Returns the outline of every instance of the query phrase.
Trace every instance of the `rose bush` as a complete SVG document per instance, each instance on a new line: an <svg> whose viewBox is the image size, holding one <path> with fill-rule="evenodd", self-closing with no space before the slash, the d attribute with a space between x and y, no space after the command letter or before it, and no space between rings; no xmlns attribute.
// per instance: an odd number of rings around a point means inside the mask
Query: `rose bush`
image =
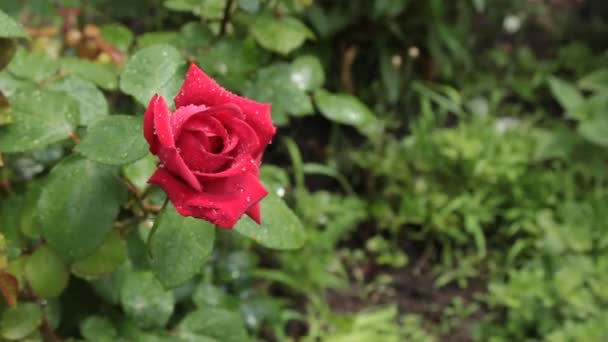
<svg viewBox="0 0 608 342"><path fill-rule="evenodd" d="M154 95L145 113L144 132L151 153L158 156L160 163L149 181L162 187L180 214L205 219L222 228L232 228L241 216L245 213L257 222L261 222L259 201L268 193L259 180L259 168L264 151L275 133L270 114L270 104L265 104L235 95L220 86L193 63L189 69L181 89L174 100L176 109L172 114L163 96Z"/></svg>

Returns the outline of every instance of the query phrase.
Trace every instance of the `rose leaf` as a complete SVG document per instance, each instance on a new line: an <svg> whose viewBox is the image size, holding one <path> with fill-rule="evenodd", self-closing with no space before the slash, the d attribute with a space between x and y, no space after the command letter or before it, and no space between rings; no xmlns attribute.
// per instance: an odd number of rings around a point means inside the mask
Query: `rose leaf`
<svg viewBox="0 0 608 342"><path fill-rule="evenodd" d="M148 147L143 135L142 121L141 117L125 115L111 115L95 121L88 129L88 133L76 147L75 150L83 155L87 158L103 164L116 165L123 165L132 163L146 156Z"/></svg>
<svg viewBox="0 0 608 342"><path fill-rule="evenodd" d="M271 193L261 201L261 212L262 222L260 226L248 217L244 217L232 228L241 234L253 239L261 245L268 248L285 250L296 249L300 248L305 243L306 237L306 233L299 219L284 202L281 198Z"/></svg>
<svg viewBox="0 0 608 342"><path fill-rule="evenodd" d="M168 204L157 218L156 229L149 246L152 259L151 263L154 274L167 289L179 286L200 272L203 266L213 251L215 232L215 227L207 221L181 216L172 205Z"/></svg>

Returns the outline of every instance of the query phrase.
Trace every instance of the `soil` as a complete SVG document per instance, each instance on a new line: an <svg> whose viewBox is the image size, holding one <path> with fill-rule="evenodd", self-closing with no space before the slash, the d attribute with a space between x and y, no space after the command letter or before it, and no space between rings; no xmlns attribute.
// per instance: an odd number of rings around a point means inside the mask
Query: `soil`
<svg viewBox="0 0 608 342"><path fill-rule="evenodd" d="M430 263L426 255L421 255L418 259L414 260L404 267L398 268L385 268L377 267L369 273L374 274L382 273L391 275L393 279L392 289L394 294L372 295L368 298L360 298L361 289L355 288L329 292L327 298L329 305L335 312L348 313L358 312L367 308L385 304L397 303L400 314L415 314L421 316L423 320L427 324L426 328L439 325L444 316L443 311L451 304L453 299L459 297L467 304L473 303L477 297L485 292L487 283L484 279L472 279L466 288L461 288L454 284L450 284L440 288L435 287L435 279L430 269ZM472 341L471 329L474 323L480 319L485 313L484 308L480 308L439 338L441 342L467 342Z"/></svg>

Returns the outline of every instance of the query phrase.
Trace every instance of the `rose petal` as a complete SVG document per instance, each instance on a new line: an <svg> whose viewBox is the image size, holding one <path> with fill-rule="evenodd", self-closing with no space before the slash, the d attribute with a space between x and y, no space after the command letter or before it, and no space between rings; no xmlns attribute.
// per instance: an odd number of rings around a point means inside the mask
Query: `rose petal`
<svg viewBox="0 0 608 342"><path fill-rule="evenodd" d="M263 186L257 177L253 174L248 172L235 177L220 179L210 182L205 183L205 191L203 195L191 198L186 201L189 206L206 208L215 206L220 212L216 224L225 228L230 228L238 221L241 216L268 194L267 190Z"/></svg>
<svg viewBox="0 0 608 342"><path fill-rule="evenodd" d="M159 185L165 192L180 214L187 216L192 216L191 211L186 206L186 200L193 197L197 196L198 193L179 180L172 174L164 168L158 168L148 181L148 183Z"/></svg>
<svg viewBox="0 0 608 342"><path fill-rule="evenodd" d="M258 137L252 127L245 122L241 120L225 117L227 118L220 119L230 131L228 135L232 137L234 136L238 137L240 142L238 145L232 146L231 151L235 146L238 154L244 154L253 155L260 145Z"/></svg>
<svg viewBox="0 0 608 342"><path fill-rule="evenodd" d="M175 148L170 148L160 147L158 156L160 160L164 165L164 167L174 175L180 178L184 181L196 191L202 191L201 185L198 179L188 167L180 155Z"/></svg>
<svg viewBox="0 0 608 342"><path fill-rule="evenodd" d="M166 193L180 214L205 219L223 228L231 229L241 216L260 201L268 193L253 174L246 174L240 177L215 183L209 187L216 193L196 192L177 179L166 170L161 168L154 173L148 182L159 185ZM242 187L244 191L240 191L237 185ZM233 189L229 193L227 189Z"/></svg>
<svg viewBox="0 0 608 342"><path fill-rule="evenodd" d="M213 172L218 170L228 162L234 159L232 157L220 154L213 154L208 152L200 141L200 136L207 140L206 136L198 132L184 131L181 135L177 143L180 154L187 165L192 169L204 172Z"/></svg>
<svg viewBox="0 0 608 342"><path fill-rule="evenodd" d="M208 137L217 136L221 139L225 150L226 146L230 145L230 139L227 131L222 123L212 116L201 115L192 118L192 119L185 123L183 129L190 131L200 132ZM207 149L208 151L212 152L211 149Z"/></svg>
<svg viewBox="0 0 608 342"><path fill-rule="evenodd" d="M261 224L261 213L260 206L259 202L249 208L246 212L246 214L256 222L256 223Z"/></svg>
<svg viewBox="0 0 608 342"><path fill-rule="evenodd" d="M195 116L200 113L202 113L208 109L206 106L199 106L192 105L188 106L181 107L176 110L171 117L171 124L173 132L175 137L179 137L183 128L184 123L188 121L191 117Z"/></svg>
<svg viewBox="0 0 608 342"><path fill-rule="evenodd" d="M155 100L153 109L154 119L154 129L159 142L161 146L166 147L175 147L174 138L170 122L171 118L171 113L163 97L158 96L156 102Z"/></svg>
<svg viewBox="0 0 608 342"><path fill-rule="evenodd" d="M258 170L258 166L255 162L255 160L245 155L236 155L232 165L228 169L218 172L202 172L193 170L192 172L199 180L203 184L209 180L232 177L242 174L247 172L257 174Z"/></svg>
<svg viewBox="0 0 608 342"><path fill-rule="evenodd" d="M238 96L228 91L219 85L211 78L207 75L195 64L191 64L181 89L174 100L177 108L189 105L205 105L209 107L227 103L231 103L235 104L242 110L246 117L246 122L250 124L259 137L260 146L255 153L256 156L262 152L266 145L270 142L276 131L272 123L270 112L271 105L257 102L243 97Z"/></svg>
<svg viewBox="0 0 608 342"><path fill-rule="evenodd" d="M157 154L159 142L154 129L154 111L156 106L156 102L159 96L155 94L150 101L146 110L144 114L144 136L149 144L149 149L152 154Z"/></svg>

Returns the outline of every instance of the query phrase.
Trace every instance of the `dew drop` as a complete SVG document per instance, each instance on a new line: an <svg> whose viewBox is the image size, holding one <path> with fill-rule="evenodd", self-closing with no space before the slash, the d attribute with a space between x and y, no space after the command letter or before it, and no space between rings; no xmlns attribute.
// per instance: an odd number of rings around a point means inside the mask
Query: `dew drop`
<svg viewBox="0 0 608 342"><path fill-rule="evenodd" d="M285 189L282 187L281 187L276 190L276 192L277 196L282 197L285 195Z"/></svg>
<svg viewBox="0 0 608 342"><path fill-rule="evenodd" d="M246 202L249 203L251 202L251 197L250 196L246 196Z"/></svg>

